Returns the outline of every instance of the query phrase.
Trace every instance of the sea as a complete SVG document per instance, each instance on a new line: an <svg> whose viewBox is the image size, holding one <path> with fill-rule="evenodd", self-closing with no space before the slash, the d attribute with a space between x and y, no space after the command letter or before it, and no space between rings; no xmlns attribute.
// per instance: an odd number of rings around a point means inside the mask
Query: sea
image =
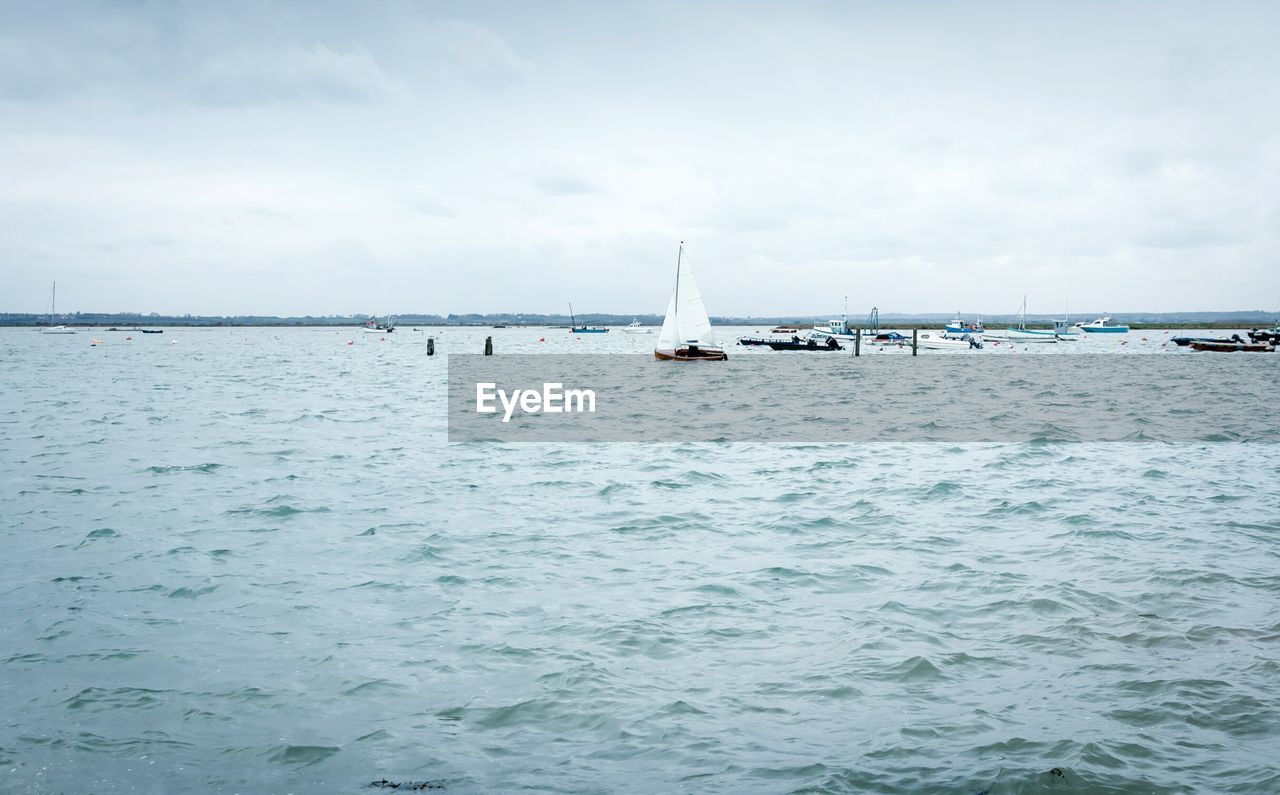
<svg viewBox="0 0 1280 795"><path fill-rule="evenodd" d="M66 337L0 328L0 793L373 793L399 791L612 793L1280 793L1280 444L1227 441L904 443L450 443L445 413L450 354L503 353L646 353L657 334L570 335L565 328L399 328L391 335L332 328L165 329L163 334L83 329ZM987 347L981 352L921 352L921 356L1222 356L1176 348L1166 330L1140 330L1070 343ZM1222 413L1275 417L1277 403L1253 395L1222 404ZM1064 413L1089 392L1046 383ZM1275 354L1235 354L1260 367L1275 367ZM730 356L806 356L732 347ZM769 329L720 329L728 339Z"/></svg>

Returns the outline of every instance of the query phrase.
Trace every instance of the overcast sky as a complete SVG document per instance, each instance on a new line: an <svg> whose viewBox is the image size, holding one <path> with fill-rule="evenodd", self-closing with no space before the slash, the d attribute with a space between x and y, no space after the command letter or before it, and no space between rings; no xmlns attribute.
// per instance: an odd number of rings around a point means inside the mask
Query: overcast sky
<svg viewBox="0 0 1280 795"><path fill-rule="evenodd" d="M43 311L57 279L60 310L233 313L564 312L662 313L671 288L678 241L684 240L711 314L837 314L847 294L851 312L1015 312L1025 292L1031 312L1092 311L1276 309L1280 295L1280 3L745 3L211 3L26 3L0 1L0 311Z"/></svg>

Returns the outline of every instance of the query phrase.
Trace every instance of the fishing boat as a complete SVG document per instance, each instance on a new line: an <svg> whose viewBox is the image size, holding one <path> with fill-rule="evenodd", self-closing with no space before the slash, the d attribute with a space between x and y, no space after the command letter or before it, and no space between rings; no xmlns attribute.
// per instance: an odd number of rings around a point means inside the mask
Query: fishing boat
<svg viewBox="0 0 1280 795"><path fill-rule="evenodd" d="M764 343L773 350L778 351L831 352L845 350L834 338L828 337L821 343L812 336L803 340L795 336L790 340L771 340Z"/></svg>
<svg viewBox="0 0 1280 795"><path fill-rule="evenodd" d="M632 319L634 320L624 328L624 332L628 334L651 334L653 329L642 326L638 320Z"/></svg>
<svg viewBox="0 0 1280 795"><path fill-rule="evenodd" d="M1102 316L1087 324L1080 322L1075 324L1074 328L1086 333L1128 333L1130 329L1128 325L1115 323L1111 316Z"/></svg>
<svg viewBox="0 0 1280 795"><path fill-rule="evenodd" d="M1225 352L1273 352L1276 346L1270 344L1260 343L1229 342L1211 341L1192 341L1189 345L1193 350L1202 351Z"/></svg>
<svg viewBox="0 0 1280 795"><path fill-rule="evenodd" d="M1018 315L1018 324L1016 328L1011 326L1007 328L1004 338L1012 342L1035 343L1057 343L1058 339L1055 331L1030 329L1025 328L1026 302L1025 294Z"/></svg>
<svg viewBox="0 0 1280 795"><path fill-rule="evenodd" d="M660 360L681 361L724 361L728 358L713 332L700 291L689 265L683 261L683 241L678 250L677 270L674 289L664 319L655 350L655 358Z"/></svg>
<svg viewBox="0 0 1280 795"><path fill-rule="evenodd" d="M363 332L367 333L386 334L394 332L394 319L389 316L387 323L379 323L375 317L371 316L362 326Z"/></svg>
<svg viewBox="0 0 1280 795"><path fill-rule="evenodd" d="M847 313L847 296L845 302L845 312L841 319L833 319L824 323L815 323L809 334L830 338L845 342L851 342L858 336L859 330L855 327L849 327ZM868 328L862 330L861 334L865 337L873 337L880 332L879 323L878 308L873 307L867 321Z"/></svg>
<svg viewBox="0 0 1280 795"><path fill-rule="evenodd" d="M592 326L590 327L585 325L579 326L576 321L576 317L573 312L572 303L569 304L571 319L570 332L576 334L585 334L606 333L610 330L606 327Z"/></svg>
<svg viewBox="0 0 1280 795"><path fill-rule="evenodd" d="M917 347L934 350L961 350L980 349L984 346L980 339L972 336L960 339L949 338L942 334L934 332L918 332L916 339Z"/></svg>
<svg viewBox="0 0 1280 795"><path fill-rule="evenodd" d="M1064 320L1054 321L1054 334L1057 339L1062 342L1073 341L1080 339L1080 334L1072 330L1068 324L1068 320L1064 316Z"/></svg>
<svg viewBox="0 0 1280 795"><path fill-rule="evenodd" d="M1254 342L1276 344L1280 343L1280 325L1272 329L1260 329L1254 328L1247 332L1250 340Z"/></svg>
<svg viewBox="0 0 1280 795"><path fill-rule="evenodd" d="M944 336L952 338L963 338L965 334L974 335L981 335L985 334L985 329L979 315L974 323L970 323L962 320L958 311L955 319L945 326Z"/></svg>
<svg viewBox="0 0 1280 795"><path fill-rule="evenodd" d="M54 282L52 288L51 294L50 309L48 317L48 325L40 328L40 333L45 334L75 334L76 330L64 324L55 324L54 321L56 313L56 282Z"/></svg>

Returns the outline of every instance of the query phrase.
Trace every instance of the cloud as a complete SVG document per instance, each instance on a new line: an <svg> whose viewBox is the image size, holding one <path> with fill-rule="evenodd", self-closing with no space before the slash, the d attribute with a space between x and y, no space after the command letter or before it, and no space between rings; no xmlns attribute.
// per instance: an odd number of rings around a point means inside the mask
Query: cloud
<svg viewBox="0 0 1280 795"><path fill-rule="evenodd" d="M409 311L555 310L566 298L597 311L662 311L677 240L685 240L712 312L766 314L838 311L847 292L852 309L1013 311L1027 292L1033 305L1157 309L1249 306L1259 289L1273 293L1280 246L1280 108L1265 100L1280 59L1268 33L1280 26L1280 6L1241 3L1206 14L1191 5L1066 7L990 4L975 8L809 4L452 5L395 0L368 6L230 1L226 3L0 4L0 280L15 308L41 304L53 273L71 297L78 281L107 306L135 306L142 295L165 311ZM356 291L342 280L346 261L372 277ZM181 285L186 278L203 286L168 297L157 285ZM1205 290L1204 272L1232 274Z"/></svg>

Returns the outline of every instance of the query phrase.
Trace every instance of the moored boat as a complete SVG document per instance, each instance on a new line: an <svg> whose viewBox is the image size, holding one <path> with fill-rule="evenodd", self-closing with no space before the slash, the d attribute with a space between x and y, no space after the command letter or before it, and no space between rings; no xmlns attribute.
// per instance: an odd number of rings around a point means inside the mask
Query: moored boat
<svg viewBox="0 0 1280 795"><path fill-rule="evenodd" d="M49 325L40 328L40 334L62 335L75 334L76 330L64 324L55 324L54 320L56 313L56 281L52 285L50 308L48 319Z"/></svg>
<svg viewBox="0 0 1280 795"><path fill-rule="evenodd" d="M1034 343L1058 343L1057 331L1030 329L1025 328L1026 302L1025 295L1018 314L1018 324L1016 328L1011 326L1007 328L1002 338L1011 342Z"/></svg>
<svg viewBox="0 0 1280 795"><path fill-rule="evenodd" d="M824 342L820 342L812 336L803 340L798 337L794 337L790 340L768 340L765 344L773 350L780 351L832 352L845 349L832 337L827 337Z"/></svg>
<svg viewBox="0 0 1280 795"><path fill-rule="evenodd" d="M362 330L366 333L387 334L395 331L393 318L389 316L387 323L379 323L375 317L371 316L363 325Z"/></svg>
<svg viewBox="0 0 1280 795"><path fill-rule="evenodd" d="M1240 338L1238 334L1233 334L1231 338L1215 338L1193 337L1174 337L1169 340L1179 347L1187 347L1194 342L1206 342L1231 344L1242 343L1245 341ZM1258 339L1253 342L1260 342Z"/></svg>
<svg viewBox="0 0 1280 795"><path fill-rule="evenodd" d="M675 283L654 353L657 360L674 361L724 361L728 358L712 329L699 288L688 263L683 260L683 241L678 250L677 269Z"/></svg>
<svg viewBox="0 0 1280 795"><path fill-rule="evenodd" d="M972 336L960 339L949 338L936 332L918 332L916 339L917 348L936 350L961 350L980 349L984 346L979 339Z"/></svg>
<svg viewBox="0 0 1280 795"><path fill-rule="evenodd" d="M963 338L965 334L974 335L982 335L986 332L979 315L973 323L962 320L958 310L956 318L945 326L944 336L958 339Z"/></svg>
<svg viewBox="0 0 1280 795"><path fill-rule="evenodd" d="M1087 324L1081 322L1074 324L1074 328L1086 333L1128 333L1130 329L1128 325L1115 323L1111 316L1102 316Z"/></svg>
<svg viewBox="0 0 1280 795"><path fill-rule="evenodd" d="M1263 343L1228 342L1210 341L1193 341L1188 344L1194 350L1216 352L1272 352L1276 349L1274 345Z"/></svg>
<svg viewBox="0 0 1280 795"><path fill-rule="evenodd" d="M570 302L571 323L570 332L576 334L585 334L608 333L609 329L605 327L595 326L588 326L584 325L580 326L576 323L576 317L573 312L572 304Z"/></svg>
<svg viewBox="0 0 1280 795"><path fill-rule="evenodd" d="M634 320L624 328L624 332L628 334L650 334L652 329L642 326L638 320L632 319Z"/></svg>

